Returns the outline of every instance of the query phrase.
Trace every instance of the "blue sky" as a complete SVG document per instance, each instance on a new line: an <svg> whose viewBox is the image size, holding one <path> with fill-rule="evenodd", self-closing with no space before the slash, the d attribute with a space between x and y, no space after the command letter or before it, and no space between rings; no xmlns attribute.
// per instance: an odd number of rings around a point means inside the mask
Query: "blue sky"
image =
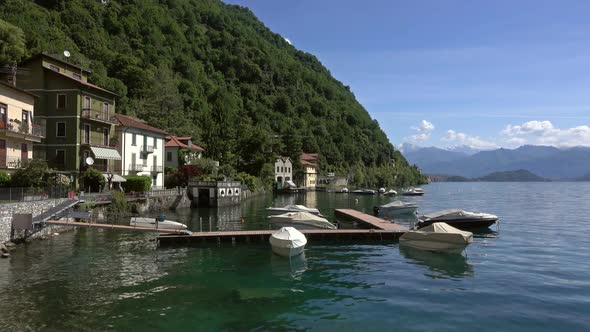
<svg viewBox="0 0 590 332"><path fill-rule="evenodd" d="M523 144L538 144L560 146L590 145L590 22L587 17L590 10L590 1L497 0L489 1L445 0L390 1L382 0L361 1L310 0L228 0L224 2L247 6L272 30L289 39L298 49L315 54L337 79L350 86L360 102L379 123L394 144L412 142L421 145L447 146L466 145L478 148L513 147Z"/></svg>

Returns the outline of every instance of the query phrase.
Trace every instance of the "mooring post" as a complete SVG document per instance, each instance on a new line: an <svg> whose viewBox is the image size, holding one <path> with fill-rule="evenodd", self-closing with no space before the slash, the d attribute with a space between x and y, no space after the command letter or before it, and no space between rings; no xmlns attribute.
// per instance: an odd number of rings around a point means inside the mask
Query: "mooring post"
<svg viewBox="0 0 590 332"><path fill-rule="evenodd" d="M200 228L200 232L202 232L202 217L199 217Z"/></svg>

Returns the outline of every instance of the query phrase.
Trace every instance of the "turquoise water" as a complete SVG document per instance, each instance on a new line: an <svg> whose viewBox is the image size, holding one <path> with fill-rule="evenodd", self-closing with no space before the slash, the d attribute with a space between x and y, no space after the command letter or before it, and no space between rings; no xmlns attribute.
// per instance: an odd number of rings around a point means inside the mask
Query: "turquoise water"
<svg viewBox="0 0 590 332"><path fill-rule="evenodd" d="M418 202L422 213L454 207L497 214L502 219L499 228L477 236L464 255L443 255L404 249L397 244L309 244L303 258L290 260L273 255L267 244L176 248L157 248L152 235L100 230L79 230L21 247L7 260L0 260L0 327L7 331L40 330L55 331L148 330L257 331L271 330L364 331L404 330L413 331L493 331L508 330L531 331L590 331L590 239L587 232L590 213L590 183L438 183L425 186L426 196L405 199ZM184 210L168 216L188 223L193 230L267 228L264 208L274 203L282 204L293 198L265 196L251 200L239 207L220 210ZM368 212L374 204L386 202L388 198L319 193L297 197L296 202L318 207L333 218L328 209L351 206Z"/></svg>

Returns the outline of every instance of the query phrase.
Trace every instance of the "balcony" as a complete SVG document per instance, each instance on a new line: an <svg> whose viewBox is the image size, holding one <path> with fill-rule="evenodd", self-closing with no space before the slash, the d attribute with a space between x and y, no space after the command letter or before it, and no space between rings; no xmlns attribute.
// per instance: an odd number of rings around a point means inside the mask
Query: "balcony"
<svg viewBox="0 0 590 332"><path fill-rule="evenodd" d="M31 159L28 158L24 159L20 157L8 156L0 156L0 169L17 169L24 168Z"/></svg>
<svg viewBox="0 0 590 332"><path fill-rule="evenodd" d="M148 145L142 145L141 148L141 153L145 154L149 154L154 152L154 146Z"/></svg>
<svg viewBox="0 0 590 332"><path fill-rule="evenodd" d="M4 132L8 136L19 138L36 142L41 142L41 139L46 137L46 129L45 124L35 124L31 125L28 123L23 123L19 120L11 119L6 123L0 123L0 132Z"/></svg>
<svg viewBox="0 0 590 332"><path fill-rule="evenodd" d="M82 129L80 132L80 144L83 145L91 146L95 147L112 148L116 148L118 142L112 138L111 138L107 144L105 144L104 139L103 137L92 137L96 139L90 139L86 137L86 135Z"/></svg>
<svg viewBox="0 0 590 332"><path fill-rule="evenodd" d="M105 112L101 110L96 110L85 108L83 109L82 110L81 117L87 119L109 124L117 124L117 119L112 115L108 112Z"/></svg>
<svg viewBox="0 0 590 332"><path fill-rule="evenodd" d="M141 164L130 164L128 168L128 171L131 172L143 172L144 170L147 166L145 166Z"/></svg>
<svg viewBox="0 0 590 332"><path fill-rule="evenodd" d="M151 172L154 173L163 173L163 166L152 166L151 168Z"/></svg>

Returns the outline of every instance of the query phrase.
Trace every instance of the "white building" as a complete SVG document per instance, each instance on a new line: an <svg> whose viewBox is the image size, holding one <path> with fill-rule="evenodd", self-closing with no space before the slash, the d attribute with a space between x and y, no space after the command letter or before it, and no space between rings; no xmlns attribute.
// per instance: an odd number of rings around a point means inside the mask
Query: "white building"
<svg viewBox="0 0 590 332"><path fill-rule="evenodd" d="M184 161L183 159L182 164L190 164L192 160L201 158L202 153L204 149L196 144L192 143L192 137L188 136L183 137L175 136L166 136L166 140L165 149L166 157L165 166L167 167L178 168L179 164L179 155L182 150Z"/></svg>
<svg viewBox="0 0 590 332"><path fill-rule="evenodd" d="M279 189L284 188L287 181L292 181L292 163L289 157L279 157L275 163L275 178L276 188Z"/></svg>
<svg viewBox="0 0 590 332"><path fill-rule="evenodd" d="M149 176L152 180L152 188L164 186L165 135L168 135L165 131L148 125L142 120L128 116L117 114L115 116L119 123L116 129L118 141L117 148L121 155L121 160L118 165L122 175L144 175Z"/></svg>

